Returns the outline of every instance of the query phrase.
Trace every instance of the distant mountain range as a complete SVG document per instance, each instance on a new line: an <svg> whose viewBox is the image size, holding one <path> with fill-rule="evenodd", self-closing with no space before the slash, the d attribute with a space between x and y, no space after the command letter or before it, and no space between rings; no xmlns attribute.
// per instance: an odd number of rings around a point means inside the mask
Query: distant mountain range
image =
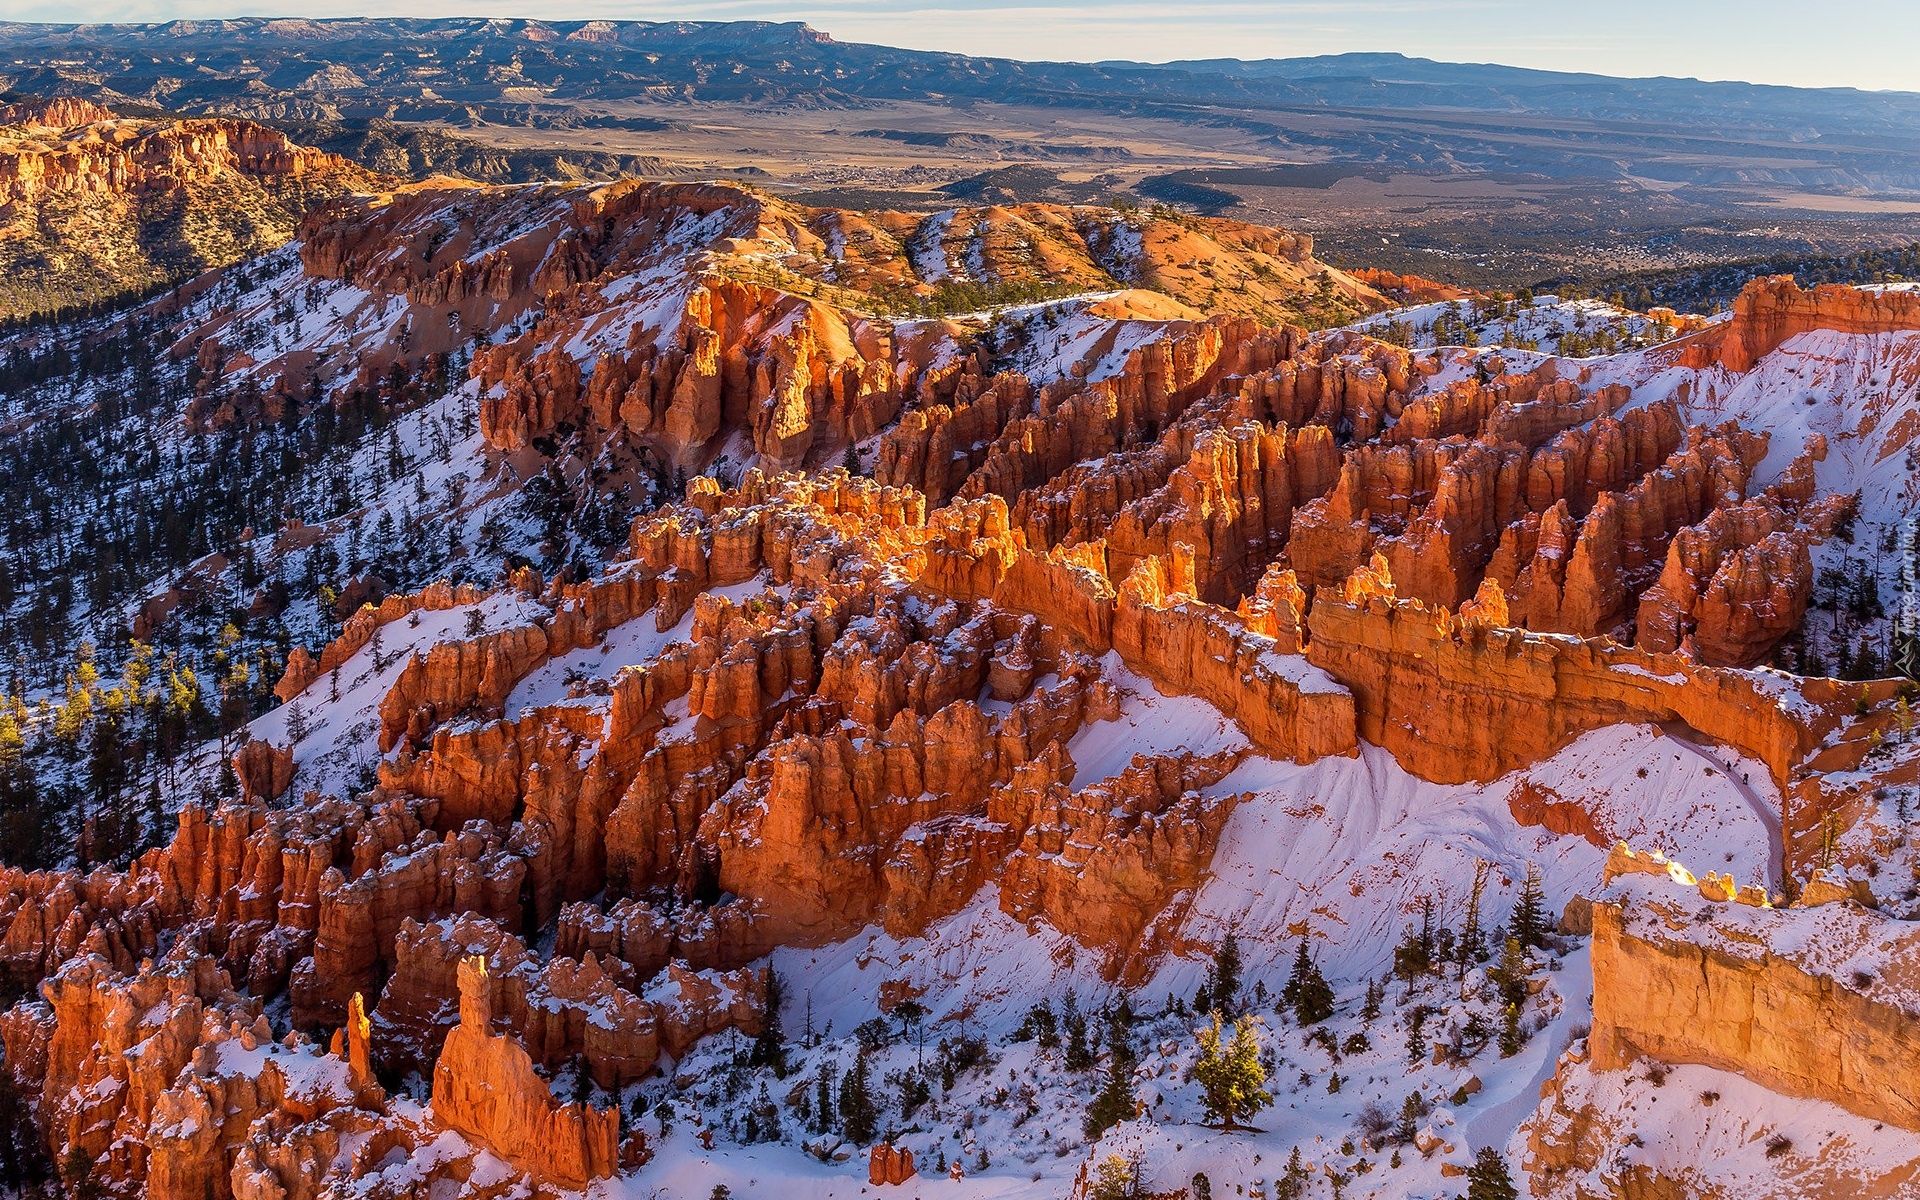
<svg viewBox="0 0 1920 1200"><path fill-rule="evenodd" d="M557 128L634 127L623 107L723 102L826 109L915 100L963 108L984 103L1094 109L1213 126L1228 124L1263 138L1278 159L1335 159L1421 170L1525 172L1552 177L1636 178L1678 185L1920 191L1920 94L1594 76L1367 54L1256 61L1034 63L845 43L800 23L552 22L474 19L250 19L142 25L0 24L0 85L18 92L144 104L179 112L236 114L269 121L479 124Z"/></svg>

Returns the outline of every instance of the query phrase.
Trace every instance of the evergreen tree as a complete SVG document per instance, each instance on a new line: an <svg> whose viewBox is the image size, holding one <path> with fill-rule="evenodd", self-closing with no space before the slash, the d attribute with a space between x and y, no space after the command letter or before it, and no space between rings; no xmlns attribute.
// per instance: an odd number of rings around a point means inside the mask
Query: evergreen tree
<svg viewBox="0 0 1920 1200"><path fill-rule="evenodd" d="M1063 1064L1071 1071L1084 1071L1093 1065L1093 1056L1088 1043L1086 1016L1071 1004L1073 998L1069 995L1069 1010L1066 1017L1066 1046Z"/></svg>
<svg viewBox="0 0 1920 1200"><path fill-rule="evenodd" d="M1418 1005L1408 1012L1408 1031L1406 1045L1410 1064L1416 1066L1421 1065L1426 1060L1428 1048L1424 1033L1424 1025L1429 1010L1423 1005Z"/></svg>
<svg viewBox="0 0 1920 1200"><path fill-rule="evenodd" d="M1481 926L1481 907L1485 884L1491 865L1485 860L1477 860L1475 870L1475 878L1470 892L1467 911L1456 951L1459 978L1463 978L1468 969L1485 959L1486 953L1483 942L1484 935Z"/></svg>
<svg viewBox="0 0 1920 1200"><path fill-rule="evenodd" d="M814 1107L814 1132L826 1133L832 1130L835 1113L835 1086L836 1070L834 1064L826 1063L821 1066L816 1082L816 1097Z"/></svg>
<svg viewBox="0 0 1920 1200"><path fill-rule="evenodd" d="M1031 1040L1042 1050L1049 1050L1059 1047L1060 1041L1058 1022L1049 1004L1044 999L1032 1006L1011 1038L1016 1042Z"/></svg>
<svg viewBox="0 0 1920 1200"><path fill-rule="evenodd" d="M1309 955L1306 936L1303 935L1298 945L1297 952L1291 967L1289 977L1280 994L1279 1005L1281 1009L1290 1009L1295 1006L1301 985L1313 968L1313 964Z"/></svg>
<svg viewBox="0 0 1920 1200"><path fill-rule="evenodd" d="M1368 979L1361 1015L1364 1024L1369 1025L1380 1016L1384 990L1377 980Z"/></svg>
<svg viewBox="0 0 1920 1200"><path fill-rule="evenodd" d="M1521 1001L1526 993L1526 980L1531 965L1518 936L1506 938L1499 963L1489 971L1489 976L1499 989L1501 995L1508 1004L1515 1004Z"/></svg>
<svg viewBox="0 0 1920 1200"><path fill-rule="evenodd" d="M1511 1057L1517 1054L1524 1046L1527 1039L1520 1022L1520 1009L1518 1004L1509 1002L1505 1009L1502 1026L1499 1036L1499 1047L1502 1057Z"/></svg>
<svg viewBox="0 0 1920 1200"><path fill-rule="evenodd" d="M1202 1102L1209 1120L1220 1122L1224 1131L1231 1132L1239 1122L1272 1103L1272 1097L1264 1088L1266 1072L1260 1060L1260 1047L1252 1016L1244 1017L1235 1022L1233 1039L1224 1052L1220 1046L1222 1023L1216 1011L1210 1028L1200 1032L1200 1054L1191 1073L1203 1090Z"/></svg>
<svg viewBox="0 0 1920 1200"><path fill-rule="evenodd" d="M1228 1016L1233 1016L1240 983L1242 964L1236 937L1230 930L1216 949L1209 980L1209 990L1212 1006Z"/></svg>
<svg viewBox="0 0 1920 1200"><path fill-rule="evenodd" d="M1408 1095L1403 1103L1398 1120L1393 1131L1393 1140L1402 1145L1410 1144L1414 1141L1419 1121L1424 1114L1423 1098L1418 1090Z"/></svg>
<svg viewBox="0 0 1920 1200"><path fill-rule="evenodd" d="M1512 934L1523 947L1545 947L1544 939L1548 930L1544 904L1543 879L1537 866L1529 862L1520 897L1516 905L1512 922Z"/></svg>
<svg viewBox="0 0 1920 1200"><path fill-rule="evenodd" d="M879 1109L872 1095L870 1083L869 1051L863 1048L856 1057L854 1065L841 1079L838 1109L842 1131L848 1139L859 1145L866 1145L874 1139L878 1129Z"/></svg>
<svg viewBox="0 0 1920 1200"><path fill-rule="evenodd" d="M763 1081L754 1100L749 1107L744 1119L745 1136L743 1140L749 1143L779 1141L782 1136L779 1108L772 1098L766 1085Z"/></svg>
<svg viewBox="0 0 1920 1200"><path fill-rule="evenodd" d="M1467 1171L1469 1184L1466 1200L1517 1200L1518 1193L1505 1160L1498 1150L1489 1145L1477 1150L1474 1165Z"/></svg>
<svg viewBox="0 0 1920 1200"><path fill-rule="evenodd" d="M46 1158L43 1142L26 1099L18 1094L11 1069L0 1069L0 1192L28 1197L50 1180L53 1165Z"/></svg>
<svg viewBox="0 0 1920 1200"><path fill-rule="evenodd" d="M17 755L9 761L0 760L0 847L4 847L4 862L31 870L52 867L61 855L61 837L57 812L46 800L30 766Z"/></svg>
<svg viewBox="0 0 1920 1200"><path fill-rule="evenodd" d="M1090 1106L1084 1124L1085 1132L1090 1139L1097 1139L1113 1126L1132 1117L1136 1108L1132 1084L1132 1078L1135 1061L1130 1039L1123 1025L1118 1020L1110 1026L1108 1074L1105 1084Z"/></svg>
<svg viewBox="0 0 1920 1200"><path fill-rule="evenodd" d="M1430 896L1422 900L1422 920L1418 927L1409 926L1401 942L1394 950L1394 974L1410 987L1415 980L1433 969L1436 938Z"/></svg>
<svg viewBox="0 0 1920 1200"><path fill-rule="evenodd" d="M781 1019L781 1010L784 999L784 987L777 973L769 966L765 972L762 1028L755 1041L749 1056L749 1065L770 1067L777 1078L785 1078L787 1071L786 1045Z"/></svg>
<svg viewBox="0 0 1920 1200"><path fill-rule="evenodd" d="M1335 996L1332 988L1321 972L1316 963L1309 962L1304 976L1296 993L1294 1004L1295 1018L1302 1027L1314 1025L1326 1020L1333 1015L1335 1007Z"/></svg>
<svg viewBox="0 0 1920 1200"><path fill-rule="evenodd" d="M1274 1195L1276 1200L1301 1200L1305 1196L1310 1176L1302 1161L1300 1150L1296 1144L1292 1149L1288 1162L1283 1173L1275 1182Z"/></svg>

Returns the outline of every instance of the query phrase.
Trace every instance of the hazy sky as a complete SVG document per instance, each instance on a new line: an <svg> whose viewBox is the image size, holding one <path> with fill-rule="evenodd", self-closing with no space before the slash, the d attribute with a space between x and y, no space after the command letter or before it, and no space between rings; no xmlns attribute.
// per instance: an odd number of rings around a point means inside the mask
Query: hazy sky
<svg viewBox="0 0 1920 1200"><path fill-rule="evenodd" d="M1011 0L824 0L814 5L768 0L713 0L701 4L660 0L384 0L375 7L362 0L7 0L5 16L27 21L143 21L233 15L482 15L628 19L803 19L843 40L1031 59L1093 60L1115 58L1155 61L1199 57L1281 57L1385 49L1450 61L1490 62L1621 75L1672 75L1801 85L1920 91L1920 0L1420 0L1227 0L1016 3Z"/></svg>

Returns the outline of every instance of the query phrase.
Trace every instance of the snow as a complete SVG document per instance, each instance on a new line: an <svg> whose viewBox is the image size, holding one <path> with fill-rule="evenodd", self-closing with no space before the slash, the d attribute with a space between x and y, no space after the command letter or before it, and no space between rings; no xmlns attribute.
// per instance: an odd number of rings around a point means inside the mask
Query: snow
<svg viewBox="0 0 1920 1200"><path fill-rule="evenodd" d="M464 638L468 612L477 608L488 631L547 617L545 609L513 592L492 593L477 604L436 611L423 610L379 628L377 664L375 643L369 641L335 671L321 675L293 700L253 720L247 728L251 736L285 747L292 739L288 728L296 708L307 722L307 733L293 747L298 789L340 794L365 787L378 756L379 706L414 652L424 653L436 644ZM338 700L333 698L333 679L339 680Z"/></svg>
<svg viewBox="0 0 1920 1200"><path fill-rule="evenodd" d="M1529 343L1538 352L1555 353L1571 334L1589 338L1605 329L1623 345L1650 336L1654 323L1643 314L1621 309L1598 299L1564 300L1552 295L1537 296L1532 306L1514 304L1511 317L1492 309L1483 311L1471 300L1429 302L1379 313L1347 326L1378 337L1388 336L1395 327L1404 327L1411 348L1430 349L1462 344L1455 329L1471 329L1475 345L1508 353Z"/></svg>
<svg viewBox="0 0 1920 1200"><path fill-rule="evenodd" d="M1116 686L1121 698L1121 715L1117 721L1088 723L1065 746L1076 767L1071 783L1080 789L1124 772L1136 755L1163 756L1185 751L1204 756L1250 745L1236 724L1205 701L1191 696L1161 696L1150 681L1128 670L1114 651L1101 658L1101 675Z"/></svg>
<svg viewBox="0 0 1920 1200"><path fill-rule="evenodd" d="M1920 1138L1909 1132L1863 1118L1823 1101L1784 1098L1736 1074L1696 1065L1674 1065L1657 1085L1643 1069L1600 1072L1578 1061L1562 1071L1561 1084L1568 1106L1590 1106L1595 1126L1631 1136L1608 1161L1566 1178L1552 1196L1613 1193L1610 1182L1637 1168L1681 1181L1689 1195L1770 1196L1783 1200L1811 1200L1825 1196L1883 1194L1874 1185L1920 1174ZM1516 1162L1525 1151L1525 1136L1517 1132L1507 1147Z"/></svg>
<svg viewBox="0 0 1920 1200"><path fill-rule="evenodd" d="M1277 676L1293 684L1304 694L1349 694L1349 690L1324 670L1312 664L1303 654L1285 654L1270 650L1259 655L1259 662Z"/></svg>
<svg viewBox="0 0 1920 1200"><path fill-rule="evenodd" d="M1659 845L1690 861L1712 862L1744 879L1760 878L1772 855L1772 827L1727 769L1710 771L1692 745L1650 726L1616 726L1586 734L1553 757L1489 784L1436 785L1407 774L1387 752L1367 745L1355 759L1327 758L1306 767L1252 757L1210 791L1251 793L1230 816L1214 861L1213 877L1197 898L1185 932L1196 942L1216 940L1229 928L1238 931L1250 970L1285 971L1300 929L1309 928L1328 945L1323 967L1331 977L1356 980L1380 974L1390 965L1391 946L1428 896L1445 912L1463 910L1476 859L1494 864L1490 895L1513 895L1531 860L1544 871L1547 897L1555 914L1576 894L1597 888L1607 846L1622 839L1639 848ZM1508 798L1522 781L1546 789L1594 814L1604 846L1515 824ZM1200 982L1200 964L1175 960L1162 970L1168 985L1189 990ZM1771 794L1763 768L1734 760L1754 777ZM1510 901L1488 900L1492 911L1504 911Z"/></svg>
<svg viewBox="0 0 1920 1200"><path fill-rule="evenodd" d="M1488 784L1438 785L1414 778L1379 748L1303 767L1252 756L1208 793L1242 795L1173 945L1207 948L1232 929L1243 951L1245 991L1278 992L1303 932L1341 1000L1330 1026L1338 1043L1363 1033L1371 1045L1333 1061L1287 1018L1267 1012L1264 1036L1273 1050L1275 1106L1259 1115L1260 1132L1225 1135L1201 1125L1196 1089L1186 1081L1194 1018L1165 1012L1167 997L1187 997L1204 981L1206 961L1192 952L1170 956L1130 995L1148 1019L1135 1033L1141 1056L1134 1087L1154 1118L1125 1123L1091 1146L1078 1125L1100 1073L1065 1073L1056 1054L1006 1040L1030 1003L1074 992L1088 1009L1115 995L1099 953L1078 945L1040 920L1022 925L1003 912L994 886L918 938L897 938L876 927L829 947L777 949L770 962L788 984L787 1032L814 1029L821 1044L796 1047L794 1069L774 1100L829 1061L844 1069L854 1058L849 1031L876 1014L882 986L910 989L927 1008L928 1047L966 1031L986 1037L997 1062L922 1109L899 1142L914 1150L924 1177L936 1152L967 1163L967 1179L936 1186L955 1197L1063 1195L1082 1165L1114 1152L1142 1152L1155 1190L1176 1188L1204 1169L1216 1189L1273 1179L1295 1145L1309 1165L1351 1172L1362 1158L1370 1164L1350 1195L1430 1198L1457 1192L1438 1172L1442 1162L1465 1165L1477 1146L1504 1145L1534 1106L1559 1054L1586 1029L1591 978L1580 946L1545 955L1544 988L1527 1006L1528 1045L1508 1060L1489 1046L1464 1064L1405 1063L1405 1005L1413 1000L1436 1008L1427 1026L1433 1045L1452 1037L1469 1011L1491 1012L1484 971L1422 984L1411 997L1393 985L1383 1015L1369 1027L1358 1016L1365 980L1386 975L1392 946L1430 897L1439 922L1458 927L1478 860L1492 864L1482 908L1487 928L1504 919L1529 862L1541 866L1550 910L1599 887L1604 846L1516 823L1508 797L1524 781L1590 808L1608 833L1745 875L1766 869L1772 831L1730 772L1752 764L1686 743L1648 725L1591 732L1543 763ZM731 1034L698 1046L673 1070L687 1090L648 1085L647 1107L670 1094L677 1114L655 1162L634 1177L605 1185L609 1195L671 1195L723 1181L738 1195L761 1188L806 1198L856 1196L865 1178L865 1154L825 1164L791 1144L738 1145L721 1129L710 1151L688 1133L687 1122L724 1125L750 1097L727 1095ZM1244 747L1236 729L1191 698L1162 697L1111 659L1101 665L1122 691L1121 719L1090 726L1073 741L1077 787L1116 773L1134 753ZM1394 1114L1414 1089L1436 1106L1423 1121L1449 1147L1426 1159L1407 1147L1400 1168L1351 1141L1361 1107L1373 1102ZM874 1053L874 1080L914 1063L918 1046L899 1038ZM971 1146L989 1147L993 1165L977 1172ZM1478 1092L1451 1104L1456 1089L1477 1078ZM1337 1094L1326 1090L1330 1070L1344 1079ZM800 1140L784 1107L789 1143ZM1019 1116L1030 1094L1033 1120Z"/></svg>
<svg viewBox="0 0 1920 1200"><path fill-rule="evenodd" d="M957 278L952 270L945 247L945 239L956 215L955 210L948 210L929 217L914 234L910 247L911 264L915 273L923 282L933 284Z"/></svg>
<svg viewBox="0 0 1920 1200"><path fill-rule="evenodd" d="M1920 1002L1920 985L1912 971L1920 926L1851 903L1839 902L1808 908L1765 908L1739 903L1706 901L1696 889L1662 876L1630 874L1617 879L1603 895L1622 905L1625 930L1631 935L1656 942L1689 941L1730 958L1758 963L1772 956L1784 957L1804 973L1858 989L1857 978L1870 979L1873 1001L1911 1012ZM1707 873L1682 854L1672 858L1699 876Z"/></svg>
<svg viewBox="0 0 1920 1200"><path fill-rule="evenodd" d="M693 616L691 608L676 625L665 631L657 629L655 609L608 631L598 645L579 649L548 661L521 680L510 693L504 707L508 718L516 719L537 708L567 700L570 686L577 682L610 682L619 671L630 665L649 663L670 645L690 639Z"/></svg>
<svg viewBox="0 0 1920 1200"><path fill-rule="evenodd" d="M1011 369L1022 372L1038 385L1067 377L1083 363L1089 383L1111 378L1122 372L1129 354L1174 333L1184 326L1179 322L1132 319L1116 320L1091 314L1086 305L1121 293L1096 293L1009 310L1002 316L1003 326L1015 331L1021 340L1011 360Z"/></svg>

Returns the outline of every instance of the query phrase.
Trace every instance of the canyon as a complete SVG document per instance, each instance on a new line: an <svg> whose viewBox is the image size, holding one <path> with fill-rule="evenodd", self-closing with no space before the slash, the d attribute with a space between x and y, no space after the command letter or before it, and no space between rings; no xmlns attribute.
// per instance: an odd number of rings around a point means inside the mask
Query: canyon
<svg viewBox="0 0 1920 1200"><path fill-rule="evenodd" d="M1459 1078L1428 1108L1417 1163L1435 1185L1511 1136L1551 1194L1608 1195L1604 1175L1634 1131L1583 1099L1647 1060L1740 1074L1753 1086L1920 1132L1900 1094L1916 1033L1900 996L1911 683L1784 670L1837 548L1895 511L1920 367L1912 296L1758 280L1728 315L1674 341L1594 360L1511 348L1415 350L1336 325L1423 281L1346 275L1315 259L1307 237L1214 218L1044 205L957 208L934 216L816 209L738 186L368 186L313 208L286 247L150 306L181 374L178 437L238 436L376 402L398 448L404 429L423 466L416 490L398 476L351 515L249 531L249 558L293 570L395 513L476 557L511 519L524 546L556 543L555 528L643 496L600 556L526 554L490 577L391 590L315 626L272 683L276 705L233 732L208 774L230 769L231 795L182 793L166 841L122 863L0 872L0 959L15 1001L0 1018L7 1068L48 1154L111 1195L540 1194L770 1170L774 1153L876 1187L952 1170L967 1195L1016 1182L969 1120L935 1148L913 1127L770 1149L764 1110L817 1103L768 1047L795 1038L824 1095L932 1024L948 1104L979 1026L1010 1037L1031 993L1009 975L1124 1001L1192 994L1212 942L1247 928L1249 978L1276 992L1293 945L1313 943L1346 993L1380 979L1402 925L1420 920L1424 854L1450 838L1329 857L1317 891L1251 936L1267 890L1306 895L1308 875L1231 892L1297 843L1248 830L1334 818L1336 793L1404 796L1409 822L1467 808L1468 878L1506 913L1538 856L1565 929L1521 988L1538 1075L1505 1071L1497 1105ZM1873 419L1820 424L1754 418L1809 405L1793 372L1842 345L1880 357L1854 383ZM1725 842L1724 876L1608 847L1629 817L1704 854ZM291 176L334 169L230 131L196 143ZM1173 1052L1150 1047L1139 1085L1194 1113ZM1646 1165L1624 1195L1681 1195L1672 1163ZM1592 1032L1564 1037L1585 999L1567 962L1592 965ZM528 496L567 502L548 528L524 514ZM1150 1139L1151 1103L1119 1127ZM444 394L411 397L407 381L437 376Z"/></svg>

